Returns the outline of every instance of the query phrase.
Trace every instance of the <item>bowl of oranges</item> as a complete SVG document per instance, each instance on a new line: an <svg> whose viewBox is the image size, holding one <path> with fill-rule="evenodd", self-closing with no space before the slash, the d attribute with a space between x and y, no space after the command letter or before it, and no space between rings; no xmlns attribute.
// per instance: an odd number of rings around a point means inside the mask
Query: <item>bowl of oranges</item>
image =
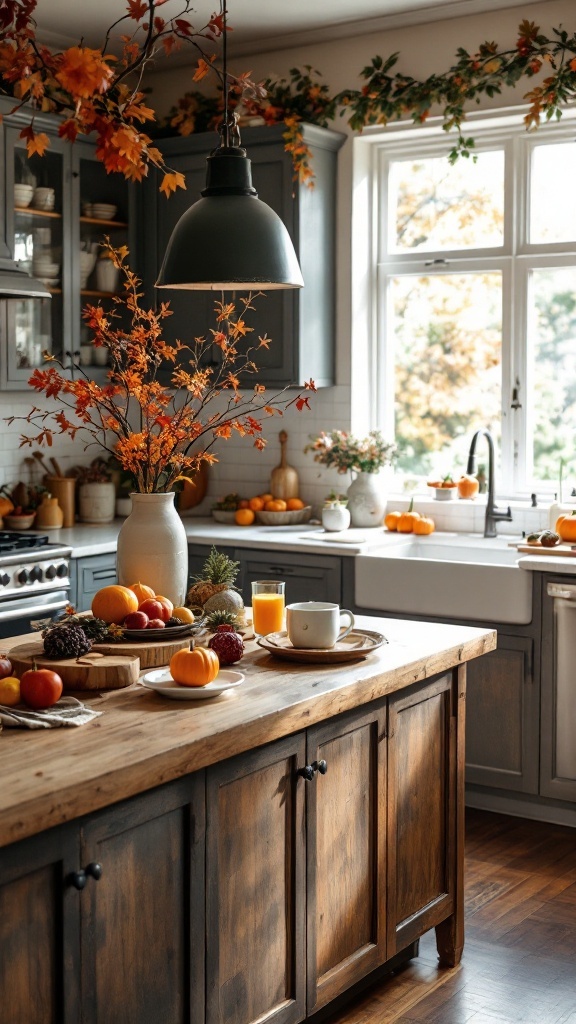
<svg viewBox="0 0 576 1024"><path fill-rule="evenodd" d="M228 495L217 503L212 509L212 515L218 522L244 526L249 526L255 523L271 526L290 525L295 525L307 522L310 518L312 513L312 506L306 504L298 496L287 499L276 498L272 493L264 493L245 499L235 495Z"/></svg>

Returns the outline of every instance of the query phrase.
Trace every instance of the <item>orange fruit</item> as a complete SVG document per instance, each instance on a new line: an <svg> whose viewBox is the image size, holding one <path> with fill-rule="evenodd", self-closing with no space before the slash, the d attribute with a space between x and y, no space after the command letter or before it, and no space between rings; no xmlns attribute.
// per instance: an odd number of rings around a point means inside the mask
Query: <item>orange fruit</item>
<svg viewBox="0 0 576 1024"><path fill-rule="evenodd" d="M265 504L268 501L274 500L274 496L270 493L264 493L259 496Z"/></svg>
<svg viewBox="0 0 576 1024"><path fill-rule="evenodd" d="M235 520L236 524L243 526L251 525L255 519L255 512L249 508L243 508L237 510L235 513Z"/></svg>
<svg viewBox="0 0 576 1024"><path fill-rule="evenodd" d="M261 511L264 507L264 502L260 496L256 496L249 499L249 509L253 511Z"/></svg>
<svg viewBox="0 0 576 1024"><path fill-rule="evenodd" d="M275 499L267 502L264 507L265 511L278 512L282 512L286 511L287 507L286 502L281 499Z"/></svg>
<svg viewBox="0 0 576 1024"><path fill-rule="evenodd" d="M21 698L20 693L20 681L17 677L9 676L0 680L0 704L7 706L15 706L20 703Z"/></svg>
<svg viewBox="0 0 576 1024"><path fill-rule="evenodd" d="M94 616L102 619L108 623L121 624L127 615L138 610L139 603L136 594L129 588L118 585L110 585L99 590L95 595L92 602L91 609Z"/></svg>
<svg viewBox="0 0 576 1024"><path fill-rule="evenodd" d="M288 511L300 510L305 507L304 503L301 499L297 498L291 498L287 500L286 505Z"/></svg>
<svg viewBox="0 0 576 1024"><path fill-rule="evenodd" d="M155 593L152 588L141 583L137 582L136 584L130 585L128 589L134 592L140 605L145 600L155 598Z"/></svg>
<svg viewBox="0 0 576 1024"><path fill-rule="evenodd" d="M195 621L195 617L193 613L190 609L185 606L178 606L173 609L173 613L174 617L181 619L182 622L188 623L192 623Z"/></svg>

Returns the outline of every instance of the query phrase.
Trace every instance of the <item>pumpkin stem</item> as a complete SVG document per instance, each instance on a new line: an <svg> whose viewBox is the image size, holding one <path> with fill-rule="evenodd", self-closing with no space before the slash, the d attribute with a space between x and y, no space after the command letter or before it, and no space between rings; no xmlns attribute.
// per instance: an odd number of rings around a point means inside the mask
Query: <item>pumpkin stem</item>
<svg viewBox="0 0 576 1024"><path fill-rule="evenodd" d="M414 501L414 496L411 497L411 498L409 507L407 511L410 513L413 511Z"/></svg>

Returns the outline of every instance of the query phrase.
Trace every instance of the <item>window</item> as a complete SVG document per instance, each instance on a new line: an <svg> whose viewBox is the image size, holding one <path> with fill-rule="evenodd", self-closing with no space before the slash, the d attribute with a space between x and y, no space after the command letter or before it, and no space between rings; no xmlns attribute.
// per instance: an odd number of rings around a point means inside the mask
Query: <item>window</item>
<svg viewBox="0 0 576 1024"><path fill-rule="evenodd" d="M528 134L520 123L492 116L491 122L474 129L477 159L448 163L446 136L433 130L390 131L372 144L377 227L374 251L374 351L377 374L374 423L397 440L400 450L398 469L408 487L423 479L463 470L470 441L475 429L486 426L494 436L499 454L500 493L518 497L557 490L560 460L574 465L570 475L576 476L576 146L574 126L568 119Z"/></svg>

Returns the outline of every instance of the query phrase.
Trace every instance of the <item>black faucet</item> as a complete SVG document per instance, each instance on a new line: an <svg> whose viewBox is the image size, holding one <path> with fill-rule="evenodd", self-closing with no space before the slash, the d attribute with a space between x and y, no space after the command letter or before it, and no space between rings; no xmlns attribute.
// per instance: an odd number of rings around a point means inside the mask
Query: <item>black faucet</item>
<svg viewBox="0 0 576 1024"><path fill-rule="evenodd" d="M510 506L505 510L496 508L494 493L494 444L492 436L487 429L479 429L474 435L470 445L467 468L467 474L475 476L477 471L476 460L476 446L479 436L484 435L487 441L489 450L488 469L488 487L484 534L485 537L493 537L497 536L496 521L512 521L512 515Z"/></svg>

